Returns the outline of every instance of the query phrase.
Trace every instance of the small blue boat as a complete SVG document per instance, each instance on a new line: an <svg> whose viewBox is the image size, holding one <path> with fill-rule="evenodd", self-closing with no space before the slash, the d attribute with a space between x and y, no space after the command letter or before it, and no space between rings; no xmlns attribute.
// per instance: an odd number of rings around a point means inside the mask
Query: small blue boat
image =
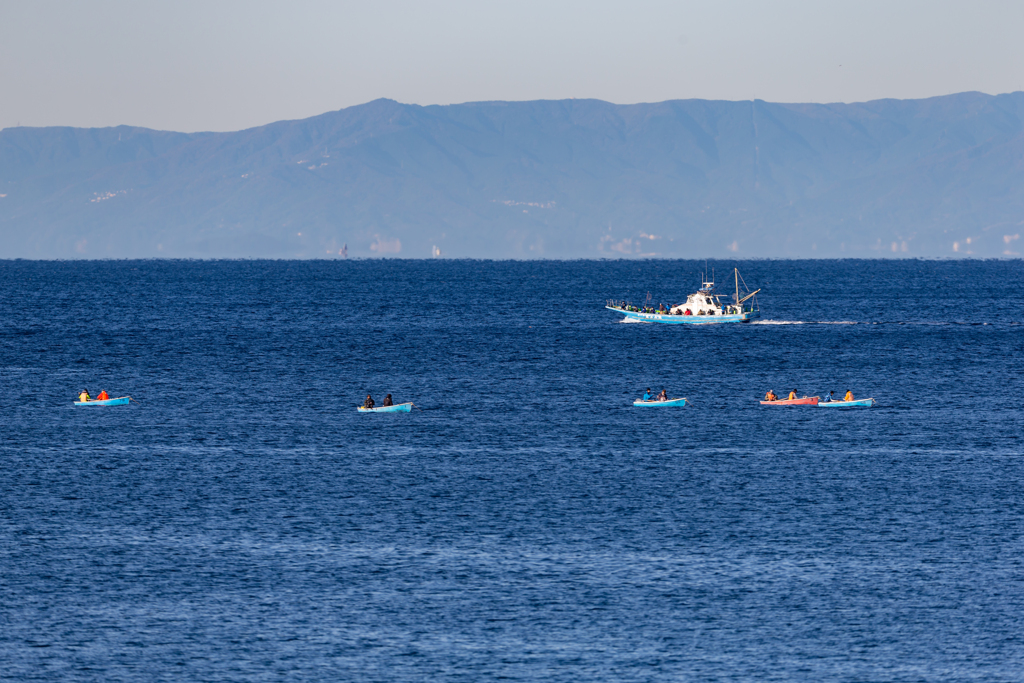
<svg viewBox="0 0 1024 683"><path fill-rule="evenodd" d="M358 411L367 413L371 412L382 413L410 412L414 404L411 402L407 403L399 404L388 406L382 406L371 408L366 408L362 406L357 407Z"/></svg>
<svg viewBox="0 0 1024 683"><path fill-rule="evenodd" d="M121 397L102 400L75 401L74 405L79 406L108 406L125 405L129 404L131 397L125 396L126 397Z"/></svg>
<svg viewBox="0 0 1024 683"><path fill-rule="evenodd" d="M687 405L687 398L676 398L663 401L652 400L647 402L641 399L635 400L633 404L636 407L682 407Z"/></svg>
<svg viewBox="0 0 1024 683"><path fill-rule="evenodd" d="M850 401L841 401L819 402L817 407L833 407L837 408L850 407L873 407L876 403L875 399L870 398L869 398Z"/></svg>

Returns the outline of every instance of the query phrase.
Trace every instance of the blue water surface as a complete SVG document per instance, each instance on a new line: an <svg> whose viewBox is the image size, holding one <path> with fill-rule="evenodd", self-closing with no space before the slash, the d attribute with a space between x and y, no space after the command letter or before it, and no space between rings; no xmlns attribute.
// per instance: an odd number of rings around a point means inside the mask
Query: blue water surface
<svg viewBox="0 0 1024 683"><path fill-rule="evenodd" d="M1018 261L765 261L708 263L728 290L734 265L758 295L764 316L760 323L701 327L628 324L602 306L607 298L676 303L698 286L704 262L504 262L502 261L0 262L0 679L32 681L773 681L1019 681L1024 679L1024 382L1024 266ZM766 389L877 398L875 409L762 408ZM363 415L354 409L369 392L423 408L408 415ZM648 387L693 400L686 409L633 409L630 403ZM76 408L71 404L81 388L137 399L127 408Z"/></svg>

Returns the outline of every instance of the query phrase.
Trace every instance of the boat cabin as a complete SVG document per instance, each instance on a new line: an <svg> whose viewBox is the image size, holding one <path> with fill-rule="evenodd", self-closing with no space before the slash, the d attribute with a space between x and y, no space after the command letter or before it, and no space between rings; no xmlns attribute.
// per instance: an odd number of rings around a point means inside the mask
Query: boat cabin
<svg viewBox="0 0 1024 683"><path fill-rule="evenodd" d="M688 296L686 302L672 307L670 311L671 315L692 315L696 316L713 315L723 315L723 309L719 301L719 297L711 294L707 290L702 290Z"/></svg>

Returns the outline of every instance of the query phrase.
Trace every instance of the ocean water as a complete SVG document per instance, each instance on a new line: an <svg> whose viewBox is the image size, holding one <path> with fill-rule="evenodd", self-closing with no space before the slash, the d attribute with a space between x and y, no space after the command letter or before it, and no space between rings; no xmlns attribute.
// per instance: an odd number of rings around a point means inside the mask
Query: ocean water
<svg viewBox="0 0 1024 683"><path fill-rule="evenodd" d="M757 324L698 327L625 324L602 306L607 298L675 302L698 285L703 261L503 262L385 260L312 262L0 262L0 679L32 681L664 681L1019 681L1024 679L1024 299L1022 261L762 261L709 263L723 283L735 264L759 297L764 319ZM874 396L879 405L866 410L761 407L767 389ZM648 387L693 400L686 409L634 410L630 403ZM363 415L354 410L368 392L422 408L403 415ZM119 408L74 408L71 402L83 387L138 401Z"/></svg>

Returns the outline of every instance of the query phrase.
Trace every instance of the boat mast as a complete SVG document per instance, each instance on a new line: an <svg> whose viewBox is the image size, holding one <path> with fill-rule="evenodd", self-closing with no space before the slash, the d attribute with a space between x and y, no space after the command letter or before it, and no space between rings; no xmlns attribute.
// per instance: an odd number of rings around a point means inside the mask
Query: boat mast
<svg viewBox="0 0 1024 683"><path fill-rule="evenodd" d="M738 272L738 268L734 268L734 271L736 283L736 297L737 307L739 307L739 300L740 302L738 285L739 279ZM742 313L742 310L740 310L739 313Z"/></svg>

